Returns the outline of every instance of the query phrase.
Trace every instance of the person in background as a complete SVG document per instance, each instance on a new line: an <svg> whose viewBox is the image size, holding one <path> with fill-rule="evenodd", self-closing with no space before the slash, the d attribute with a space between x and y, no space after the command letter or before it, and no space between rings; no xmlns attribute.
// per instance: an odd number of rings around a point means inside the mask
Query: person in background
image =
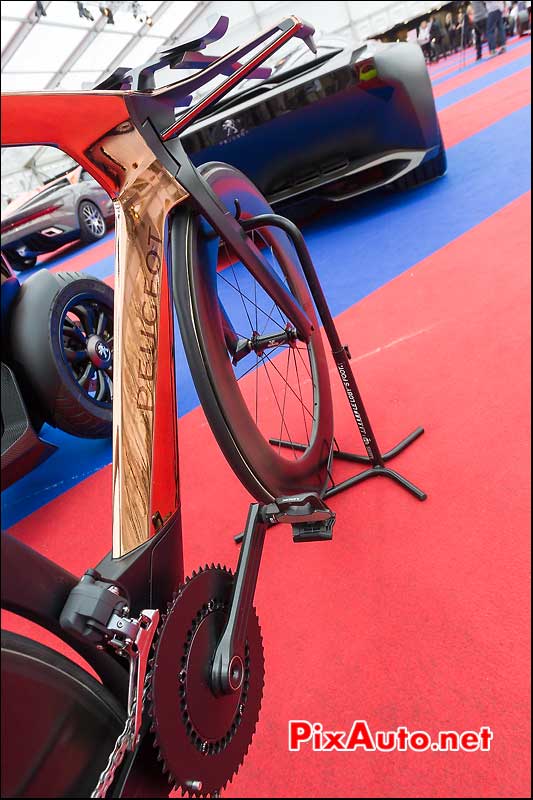
<svg viewBox="0 0 533 800"><path fill-rule="evenodd" d="M473 17L473 24L476 48L476 60L481 60L482 56L482 47L483 39L487 31L487 21L488 15L485 3L478 0L472 0L471 4Z"/></svg>
<svg viewBox="0 0 533 800"><path fill-rule="evenodd" d="M499 53L501 54L506 51L506 38L503 18L504 4L503 0L487 0L486 5L488 14L487 23L487 34L489 46L489 53L490 57L496 56L497 46L500 48Z"/></svg>
<svg viewBox="0 0 533 800"><path fill-rule="evenodd" d="M517 2L516 25L516 30L519 36L525 35L531 26L531 2L520 0Z"/></svg>
<svg viewBox="0 0 533 800"><path fill-rule="evenodd" d="M456 52L457 46L456 26L455 25L452 14L448 12L445 18L445 28L448 39L449 44L450 52Z"/></svg>
<svg viewBox="0 0 533 800"><path fill-rule="evenodd" d="M459 49L466 49L469 45L471 27L469 24L468 15L461 9L458 14L456 26L456 32Z"/></svg>
<svg viewBox="0 0 533 800"><path fill-rule="evenodd" d="M430 20L431 32L431 43L435 59L438 61L443 52L443 34L440 20L438 16L432 15Z"/></svg>
<svg viewBox="0 0 533 800"><path fill-rule="evenodd" d="M512 3L507 0L504 0L504 7L502 17L503 15L503 20L506 37L512 35L509 24L509 17L511 9Z"/></svg>
<svg viewBox="0 0 533 800"><path fill-rule="evenodd" d="M508 31L509 36L513 36L516 32L518 12L518 6L517 2L512 2L508 11L507 21Z"/></svg>
<svg viewBox="0 0 533 800"><path fill-rule="evenodd" d="M418 34L418 42L422 49L425 57L427 61L431 61L431 26L426 19L421 21Z"/></svg>

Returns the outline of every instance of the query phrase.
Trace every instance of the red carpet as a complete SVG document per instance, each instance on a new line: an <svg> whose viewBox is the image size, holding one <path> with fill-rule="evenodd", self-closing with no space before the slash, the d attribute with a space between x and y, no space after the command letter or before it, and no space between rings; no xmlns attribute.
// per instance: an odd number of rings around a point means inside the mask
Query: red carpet
<svg viewBox="0 0 533 800"><path fill-rule="evenodd" d="M269 531L256 599L263 630L266 659L266 686L259 728L248 758L227 796L529 797L529 732L525 705L529 687L528 586L529 459L528 310L530 195L524 196L338 317L342 338L351 344L356 370L383 450L421 423L428 432L395 462L395 466L427 491L430 499L421 504L389 482L374 480L331 500L338 517L333 542L294 547L287 526ZM179 423L186 571L213 559L234 566L238 552L230 537L242 528L248 499L217 451L201 410L193 411ZM39 526L29 516L10 531L78 573L107 550L110 532L110 469L104 469L39 510ZM319 721L329 730L349 729L354 719L364 719L375 729L474 730L488 724L495 734L490 753L288 753L287 724L292 717ZM343 448L358 447L353 421L335 381L337 438ZM91 530L81 539L77 525L81 499L91 511ZM58 530L57 519L69 522Z"/></svg>
<svg viewBox="0 0 533 800"><path fill-rule="evenodd" d="M475 48L471 46L464 55L460 53L449 57L445 60L440 61L429 65L429 72L432 80L443 78L447 75L458 70L462 70L476 63L476 55ZM513 50L520 50L523 45L530 45L530 38L520 40L517 36L507 39L507 47L513 46ZM483 57L488 56L486 43L483 49Z"/></svg>
<svg viewBox="0 0 533 800"><path fill-rule="evenodd" d="M503 79L492 86L447 108L440 112L439 119L446 147L450 148L515 111L531 103L531 68L527 68L510 77Z"/></svg>
<svg viewBox="0 0 533 800"><path fill-rule="evenodd" d="M529 429L528 347L529 233L530 199L527 195L341 316L340 325L356 359L359 377L383 447L388 447L421 422L427 429L425 436L397 460L396 466L429 492L429 500L422 505L390 483L373 481L331 501L338 515L334 543L295 548L286 529L269 533L257 597L265 643L267 674L262 722L246 766L231 792L232 796L485 797L529 797L529 736L525 703L528 696L529 544ZM193 414L182 427L184 530L198 532L186 540L186 567L215 558L235 561L230 535L242 525L242 493L216 457L203 460L186 457L203 442L212 451L201 413ZM287 720L297 718L319 721L329 730L346 729L360 717L376 728L473 729L489 724L495 733L492 753L326 754L287 752ZM352 419L343 405L335 417L340 446L356 445ZM204 491L214 481L225 500L223 516L206 506Z"/></svg>
<svg viewBox="0 0 533 800"><path fill-rule="evenodd" d="M433 87L433 92L436 99L449 92L466 84L475 80L483 75L487 75L516 60L522 57L526 54L526 48L518 47L514 49L489 60L485 59L480 62L479 65L470 69L466 72L462 72L444 81Z"/></svg>

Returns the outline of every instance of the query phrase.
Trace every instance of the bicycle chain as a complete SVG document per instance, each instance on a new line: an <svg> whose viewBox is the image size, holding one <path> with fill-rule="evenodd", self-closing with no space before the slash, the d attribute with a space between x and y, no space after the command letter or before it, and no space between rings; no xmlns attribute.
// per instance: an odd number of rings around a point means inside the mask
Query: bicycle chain
<svg viewBox="0 0 533 800"><path fill-rule="evenodd" d="M105 798L108 790L113 782L116 771L123 761L134 732L137 698L132 705L131 711L127 718L122 732L118 737L112 752L109 757L107 765L100 775L97 784L90 797L93 798ZM150 684L151 673L146 675L142 700L143 710L148 693L148 688Z"/></svg>

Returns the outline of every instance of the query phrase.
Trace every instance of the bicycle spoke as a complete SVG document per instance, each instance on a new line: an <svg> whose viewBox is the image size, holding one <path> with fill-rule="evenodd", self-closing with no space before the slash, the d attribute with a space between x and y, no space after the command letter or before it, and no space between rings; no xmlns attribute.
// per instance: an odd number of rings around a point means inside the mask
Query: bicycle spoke
<svg viewBox="0 0 533 800"><path fill-rule="evenodd" d="M306 364L305 360L302 355L299 347L295 346L295 351L296 349L298 353L303 365L306 370L308 374L310 379L312 380L312 376L307 364ZM308 354L307 346L305 350Z"/></svg>
<svg viewBox="0 0 533 800"><path fill-rule="evenodd" d="M278 409L283 421L283 416L272 381L270 377L266 363L264 363L265 371L271 387ZM288 430L287 427L282 425L282 432L284 426L288 438L290 442L293 447L293 452L296 459L297 457L294 451L294 443L293 443Z"/></svg>
<svg viewBox="0 0 533 800"><path fill-rule="evenodd" d="M244 299L235 270L234 264L231 262L231 268L237 287L238 292L241 296L242 303L251 328L252 328L252 324ZM229 260L229 255L226 243L225 245L227 256Z"/></svg>
<svg viewBox="0 0 533 800"><path fill-rule="evenodd" d="M287 319L284 318L280 309L275 300L268 314L271 315L275 308L278 313L281 319L283 328L287 325ZM268 324L268 319L260 334L263 335L266 329L266 325ZM273 258L275 258L272 247L270 248L271 252ZM284 281L287 286L287 283L283 276Z"/></svg>
<svg viewBox="0 0 533 800"><path fill-rule="evenodd" d="M302 414L304 422L304 425L306 433L307 442L308 444L310 440L307 425L307 420L305 416L305 412L303 410L304 405L303 400L299 375L297 362L296 361L296 355L293 353L294 362L297 378L302 407Z"/></svg>
<svg viewBox="0 0 533 800"><path fill-rule="evenodd" d="M258 304L257 295L257 281L258 280L254 279L254 284L255 318L255 327L254 329L257 333L258 329L258 307L257 302ZM252 240L255 245L255 231L252 231Z"/></svg>
<svg viewBox="0 0 533 800"><path fill-rule="evenodd" d="M247 317L252 331L254 330L246 305L244 303L244 299L248 300L249 303L254 306L256 305L252 299L250 298L239 289L237 288L221 274L218 276L226 283L236 292L240 295L244 305ZM282 331L285 328L279 324L275 319L270 316L260 307L256 306L262 314L267 316L274 325L278 326Z"/></svg>
<svg viewBox="0 0 533 800"><path fill-rule="evenodd" d="M287 323L287 320L283 318L282 314L275 300L269 313L268 318L260 334L263 335L265 331L268 324L268 319L272 319L275 325L279 325L278 321L273 320L271 315L275 308L278 312L282 321L282 327L284 330Z"/></svg>
<svg viewBox="0 0 533 800"><path fill-rule="evenodd" d="M260 358L256 352L256 358L258 357L258 361L246 370L242 375L236 376L238 381L242 380L245 377L255 369L256 369L257 364L262 363L264 359L264 355L260 356ZM270 351L271 355L281 348L289 346L282 343L278 345Z"/></svg>
<svg viewBox="0 0 533 800"><path fill-rule="evenodd" d="M283 401L282 421L281 425L279 438L281 441L282 435L283 423L284 419L286 402L288 382L288 375L290 363L290 348L288 348L287 356L287 365L285 381L285 385ZM278 454L280 451L282 446L278 445Z"/></svg>
<svg viewBox="0 0 533 800"><path fill-rule="evenodd" d="M258 423L258 411L259 389L259 370L258 368L259 358L256 352L256 364L255 379L256 385L255 408L255 418L256 426Z"/></svg>
<svg viewBox="0 0 533 800"><path fill-rule="evenodd" d="M243 387L243 396L257 428L267 441L272 432L278 434L279 440L287 439L291 453L285 453L279 444L276 449L278 457L298 460L305 451L298 451L294 446L294 441L303 441L306 447L310 446L315 417L314 400L315 389L310 346L300 341L284 341L265 351L255 353L255 359L248 359L248 355L234 367L236 381L244 379L255 371L252 382L246 391ZM217 272L220 301L227 310L235 331L249 326L250 330L238 335L241 339L279 335L279 331L286 332L289 321L275 299L262 286L252 273L242 266L236 258L230 259L228 246L221 247L222 269ZM286 272L277 259L274 249L258 231L252 231L249 235L251 242L260 249L273 271L291 296L294 294L288 283ZM274 414L279 413L279 423L263 410L270 407ZM264 369L266 380L260 378L260 369ZM283 349L287 350L286 361L281 354ZM233 293L238 294L239 300L233 299ZM273 425L274 431L263 430ZM268 397L271 391L274 403ZM300 410L294 407L295 402L299 405ZM299 352L291 354L291 349Z"/></svg>
<svg viewBox="0 0 533 800"><path fill-rule="evenodd" d="M277 368L273 361L269 357L265 352L265 357L284 381L283 376ZM312 414L304 403L302 403L303 407L307 412L314 421L314 415ZM302 402L292 387L288 384L289 389L298 400Z"/></svg>

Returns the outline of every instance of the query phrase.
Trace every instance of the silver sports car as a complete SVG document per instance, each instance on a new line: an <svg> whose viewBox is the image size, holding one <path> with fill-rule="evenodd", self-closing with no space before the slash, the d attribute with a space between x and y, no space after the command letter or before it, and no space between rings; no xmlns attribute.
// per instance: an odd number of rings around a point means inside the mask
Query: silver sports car
<svg viewBox="0 0 533 800"><path fill-rule="evenodd" d="M78 165L49 181L29 197L13 201L3 212L1 223L1 248L13 268L18 271L33 268L39 254L54 251L66 244L79 239L86 242L96 241L105 235L108 225L114 217L114 208L109 196L87 172Z"/></svg>

